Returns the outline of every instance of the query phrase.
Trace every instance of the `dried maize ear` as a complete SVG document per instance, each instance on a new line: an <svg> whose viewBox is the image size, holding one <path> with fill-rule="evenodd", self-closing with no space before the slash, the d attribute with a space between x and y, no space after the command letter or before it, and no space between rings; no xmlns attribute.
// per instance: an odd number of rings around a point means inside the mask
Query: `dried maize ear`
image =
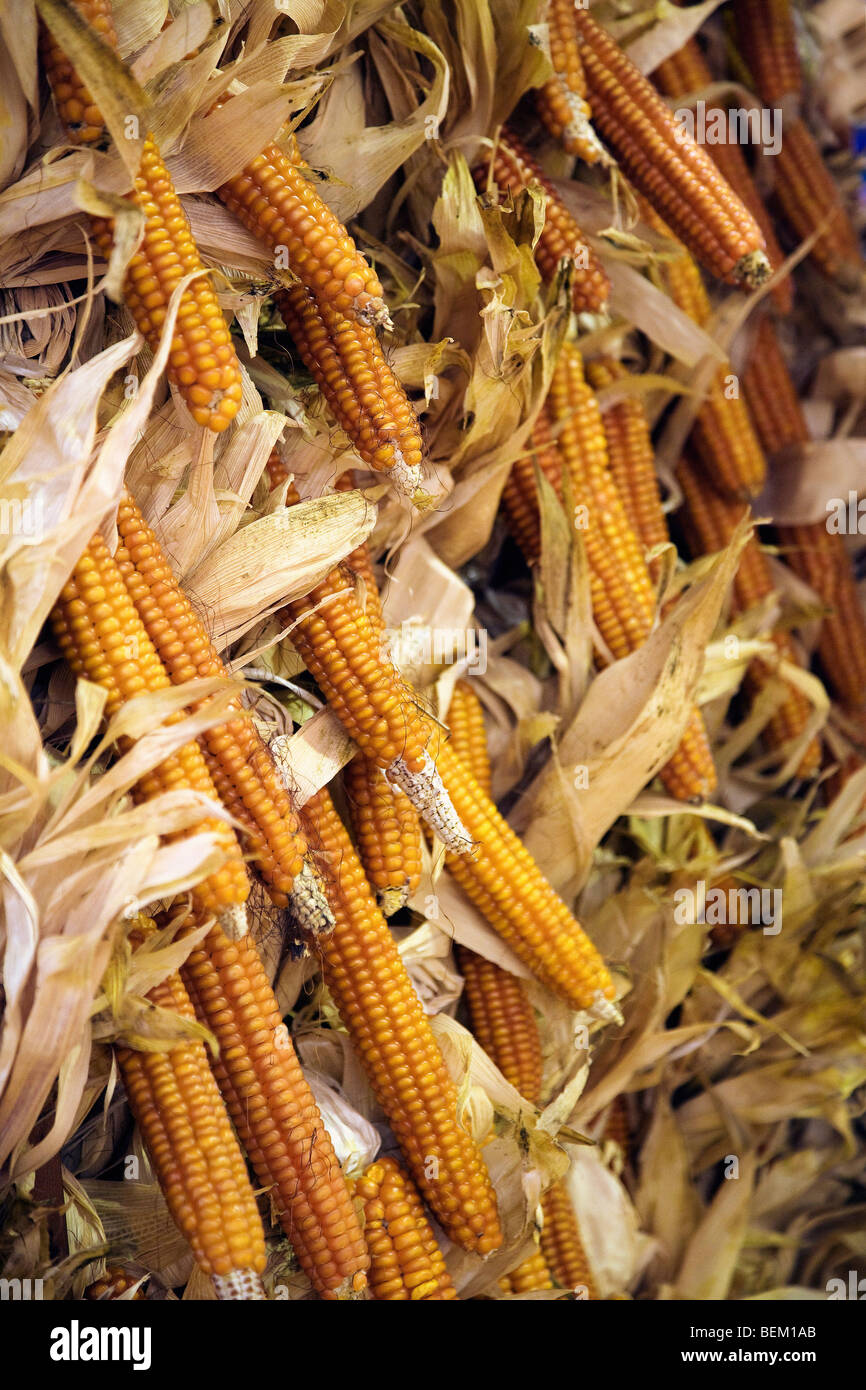
<svg viewBox="0 0 866 1390"><path fill-rule="evenodd" d="M290 473L281 457L278 447L274 446L267 460L266 469L270 488L274 489L290 477Z"/></svg>
<svg viewBox="0 0 866 1390"><path fill-rule="evenodd" d="M518 1267L498 1281L503 1293L520 1294L542 1290L548 1290L554 1287L552 1275L544 1255L539 1249L522 1262Z"/></svg>
<svg viewBox="0 0 866 1390"><path fill-rule="evenodd" d="M267 748L237 695L231 702L230 713L237 716L205 731L201 738L211 773L223 804L243 825L252 860L268 886L270 896L277 906L289 906L295 880L303 869L306 847L292 803ZM121 499L117 520L119 544L115 559L137 612L174 685L205 677L229 677L229 673L209 638L206 629L174 575L168 559L132 497L126 492Z"/></svg>
<svg viewBox="0 0 866 1390"><path fill-rule="evenodd" d="M369 1278L373 1299L384 1301L443 1301L456 1299L457 1295L417 1192L410 1178L392 1158L382 1156L354 1183L354 1193L362 1204L364 1216L364 1236L371 1260Z"/></svg>
<svg viewBox="0 0 866 1390"><path fill-rule="evenodd" d="M408 798L399 788L392 786L376 763L359 754L344 769L344 781L349 803L352 825L359 852L368 880L375 890L384 915L390 916L404 906L418 887L421 871L421 832L417 812Z"/></svg>
<svg viewBox="0 0 866 1390"><path fill-rule="evenodd" d="M192 951L181 971L198 1017L216 1036L220 1049L214 1071L223 1099L260 1183L270 1189L271 1200L280 1223L313 1287L326 1299L353 1298L363 1294L369 1262L354 1207L333 1146L301 1068L258 953L249 937L233 943L217 927Z"/></svg>
<svg viewBox="0 0 866 1390"><path fill-rule="evenodd" d="M722 175L755 219L764 237L768 257L772 271L778 270L784 261L784 255L779 244L773 221L758 190L740 146L732 142L705 146ZM665 95L672 98L686 97L705 90L713 83L713 76L696 39L692 38L679 50L659 66L652 75L654 82ZM793 308L793 283L789 273L773 289L772 293L777 309L785 315Z"/></svg>
<svg viewBox="0 0 866 1390"><path fill-rule="evenodd" d="M289 156L272 142L238 174L218 189L218 196L251 233L277 252L284 248L288 268L320 302L328 302L339 314L360 317L371 324L390 323L381 285L374 271L345 228L316 191L293 140Z"/></svg>
<svg viewBox="0 0 866 1390"><path fill-rule="evenodd" d="M771 271L762 234L754 218L720 174L712 159L683 129L656 90L609 35L587 12L575 6L574 11L594 122L603 140L612 150L626 176L658 211L703 265L718 278L752 286L762 284Z"/></svg>
<svg viewBox="0 0 866 1390"><path fill-rule="evenodd" d="M552 437L546 414L542 411L536 419L531 432L529 449L515 461L508 476L502 495L503 508L508 527L521 549L528 564L533 565L539 560L541 551L541 530L536 478L536 464L561 498L562 489L562 461Z"/></svg>
<svg viewBox="0 0 866 1390"><path fill-rule="evenodd" d="M471 1030L477 1041L509 1082L533 1105L538 1105L541 1089L543 1063L540 1036L534 1010L521 980L493 962L462 946L456 946L457 965L464 979L464 995L468 1008Z"/></svg>
<svg viewBox="0 0 866 1390"><path fill-rule="evenodd" d="M276 292L274 300L304 364L315 380L339 427L344 431L361 459L374 469L387 474L397 487L411 498L416 493L421 479L422 443L418 420L411 402L387 362L374 330L368 325L343 314L327 301L319 301L305 286L298 284Z"/></svg>
<svg viewBox="0 0 866 1390"><path fill-rule="evenodd" d="M611 471L631 525L646 552L670 542L670 537L662 502L649 423L644 407L639 397L630 395L601 410ZM600 358L586 364L587 380L597 393L629 377L629 373L623 364L611 358ZM646 561L653 584L657 583L661 569L661 557Z"/></svg>
<svg viewBox="0 0 866 1390"><path fill-rule="evenodd" d="M606 153L591 125L591 110L586 97L586 80L573 18L574 0L549 0L546 12L549 37L549 55L554 72L552 77L536 92L536 108L540 119L552 136L560 142L566 151L590 163L606 160Z"/></svg>
<svg viewBox="0 0 866 1390"><path fill-rule="evenodd" d="M746 371L743 375L743 391L749 412L765 454L769 458L790 445L807 443L811 437L797 391L781 348L775 326L769 317L763 315L758 321Z"/></svg>
<svg viewBox="0 0 866 1390"><path fill-rule="evenodd" d="M757 93L767 106L777 106L787 97L802 95L802 72L797 49L795 25L790 0L734 0L733 9L737 45L748 67Z"/></svg>
<svg viewBox="0 0 866 1390"><path fill-rule="evenodd" d="M189 1242L199 1267L213 1278L219 1297L265 1299L260 1277L265 1265L264 1233L244 1161L212 1073L203 1042L187 1038L168 1051L138 1051L118 1044L116 1054L131 1110L135 1116L172 1218ZM150 991L147 997L152 1005L193 1021L196 1015L179 975L174 974Z"/></svg>
<svg viewBox="0 0 866 1390"><path fill-rule="evenodd" d="M543 1225L541 1232L541 1249L548 1266L560 1286L577 1292L580 1297L595 1301L599 1297L591 1272L581 1238L577 1220L567 1188L561 1181L546 1191L542 1198Z"/></svg>
<svg viewBox="0 0 866 1390"><path fill-rule="evenodd" d="M309 595L286 606L279 616L290 627L291 641L339 719L366 757L388 772L389 778L405 792L420 815L451 849L461 854L471 848L471 839L455 815L427 748L435 726L419 707L416 696L384 653L374 625L358 601L352 574L346 567L336 567Z"/></svg>
<svg viewBox="0 0 866 1390"><path fill-rule="evenodd" d="M39 21L39 57L50 86L59 117L71 142L77 145L92 145L101 142L106 134L103 117L89 90L81 80L72 64L45 24ZM75 10L96 35L113 51L117 51L117 37L114 25L111 0L72 0Z"/></svg>
<svg viewBox="0 0 866 1390"><path fill-rule="evenodd" d="M545 281L551 281L563 260L574 266L572 305L576 313L597 313L605 309L610 289L610 282L600 262L586 241L583 233L539 165L510 130L503 130L489 166L476 169L475 178L480 189L486 188L490 179L501 192L517 193L533 185L539 186L545 196L545 222L533 253L539 270Z"/></svg>
<svg viewBox="0 0 866 1390"><path fill-rule="evenodd" d="M683 459L676 473L683 492L688 537L697 554L712 554L724 549L730 542L748 506L722 497L706 481L688 459ZM733 583L733 604L735 611L742 613L769 597L776 590L769 564L757 538L753 535L744 547ZM768 750L779 749L801 734L811 716L812 708L804 694L791 685L784 700L763 731L762 738ZM807 747L798 770L799 776L813 776L820 764L820 741L816 736ZM753 691L760 691L773 676L772 668L757 659L750 664L747 679ZM782 658L798 664L791 639L785 633L775 633L772 638Z"/></svg>
<svg viewBox="0 0 866 1390"><path fill-rule="evenodd" d="M772 193L784 220L799 239L804 240L820 229L819 234L809 253L809 258L820 272L850 290L863 286L866 271L858 235L835 182L807 125L801 119L786 121L782 141L774 160Z"/></svg>
<svg viewBox="0 0 866 1390"><path fill-rule="evenodd" d="M377 1098L400 1145L416 1185L448 1235L464 1248L485 1254L498 1247L502 1239L494 1193L479 1148L457 1119L457 1094L421 1004L346 831L325 788L308 801L303 812L309 836L319 844L328 866L328 892L337 923L334 933L320 944L324 979Z"/></svg>
<svg viewBox="0 0 866 1390"><path fill-rule="evenodd" d="M106 693L105 715L110 716L136 695L170 687L171 681L139 617L127 591L119 568L100 535L96 532L61 593L52 615L52 624L60 649L75 673L96 682ZM194 828L209 831L226 855L222 867L193 889L193 899L201 910L227 914L235 918L249 894L249 882L234 832L224 821L206 817ZM149 800L167 790L193 789L217 801L217 793L197 743L188 743L143 776L134 789L136 800ZM178 722L184 717L180 711L164 720L166 724ZM169 838L179 838L192 832L185 831Z"/></svg>
<svg viewBox="0 0 866 1390"><path fill-rule="evenodd" d="M478 846L475 858L452 855L449 859L450 872L493 927L538 978L575 1009L594 1009L605 1018L616 1014L610 1003L615 991L604 962L566 906L542 874L534 860L448 743L442 742L436 757L437 767L459 817Z"/></svg>
<svg viewBox="0 0 866 1390"><path fill-rule="evenodd" d="M152 135L147 138L131 198L145 215L143 241L128 264L123 294L137 327L153 351L157 348L172 293L187 273L205 270L190 230L188 221ZM209 277L202 273L186 287L181 297L168 357L167 376L178 388L195 422L216 432L224 431L237 413L243 395L240 369L231 336ZM94 218L92 224L95 240L106 259L110 253L113 235L111 219Z"/></svg>
<svg viewBox="0 0 866 1390"><path fill-rule="evenodd" d="M491 767L482 705L470 682L466 680L459 680L455 684L448 710L448 724L454 751L488 797L492 794L491 779Z"/></svg>
<svg viewBox="0 0 866 1390"><path fill-rule="evenodd" d="M571 344L565 344L556 367L546 405L566 470L571 478L573 495L585 510L581 533L588 561L593 614L601 635L616 660L641 647L650 635L655 619L655 595L640 540L630 524L611 470L603 420L598 400L586 381L580 352ZM686 800L706 798L717 783L708 739L699 710L693 710L677 750L659 774L673 796Z"/></svg>

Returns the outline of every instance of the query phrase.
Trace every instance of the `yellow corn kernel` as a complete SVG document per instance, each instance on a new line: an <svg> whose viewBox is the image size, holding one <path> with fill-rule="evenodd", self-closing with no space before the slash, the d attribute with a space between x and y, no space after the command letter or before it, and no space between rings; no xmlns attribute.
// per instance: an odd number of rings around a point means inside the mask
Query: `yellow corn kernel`
<svg viewBox="0 0 866 1390"><path fill-rule="evenodd" d="M595 1301L599 1297L583 1246L575 1213L565 1183L558 1183L544 1193L542 1199L543 1224L541 1234L541 1249L548 1266L560 1286L578 1292L580 1297Z"/></svg>

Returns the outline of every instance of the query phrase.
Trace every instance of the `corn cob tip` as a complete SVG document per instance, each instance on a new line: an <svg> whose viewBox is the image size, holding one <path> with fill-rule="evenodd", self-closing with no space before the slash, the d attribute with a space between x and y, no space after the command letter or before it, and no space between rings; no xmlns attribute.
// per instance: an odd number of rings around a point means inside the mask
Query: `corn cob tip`
<svg viewBox="0 0 866 1390"><path fill-rule="evenodd" d="M591 1003L586 1011L592 1019L605 1023L614 1023L620 1026L623 1022L623 1016L615 1001L607 997L602 990L597 989L594 994Z"/></svg>
<svg viewBox="0 0 866 1390"><path fill-rule="evenodd" d="M217 915L219 924L226 936L233 941L239 941L249 934L249 925L247 917L245 904L231 904Z"/></svg>
<svg viewBox="0 0 866 1390"><path fill-rule="evenodd" d="M302 936L314 940L333 931L335 924L335 918L317 874L308 862L304 861L300 874L296 878L289 898L288 909L294 923L300 930Z"/></svg>
<svg viewBox="0 0 866 1390"><path fill-rule="evenodd" d="M388 779L404 791L418 812L450 852L459 855L471 855L475 849L475 842L459 818L437 768L429 753L425 749L422 767L419 771L412 771L402 759L395 760L387 770Z"/></svg>
<svg viewBox="0 0 866 1390"><path fill-rule="evenodd" d="M408 882L400 886L391 886L380 890L376 895L384 917L390 917L407 905L410 894L410 886Z"/></svg>
<svg viewBox="0 0 866 1390"><path fill-rule="evenodd" d="M237 1269L226 1275L212 1275L212 1279L219 1301L268 1301L260 1275L251 1269Z"/></svg>
<svg viewBox="0 0 866 1390"><path fill-rule="evenodd" d="M751 289L757 288L765 283L772 273L772 266L764 250L757 249L750 252L738 261L733 272L733 280L744 284Z"/></svg>
<svg viewBox="0 0 866 1390"><path fill-rule="evenodd" d="M422 473L420 464L411 465L407 463L402 452L395 443L393 447L394 460L390 467L383 471L386 475L403 494L413 501L419 491Z"/></svg>

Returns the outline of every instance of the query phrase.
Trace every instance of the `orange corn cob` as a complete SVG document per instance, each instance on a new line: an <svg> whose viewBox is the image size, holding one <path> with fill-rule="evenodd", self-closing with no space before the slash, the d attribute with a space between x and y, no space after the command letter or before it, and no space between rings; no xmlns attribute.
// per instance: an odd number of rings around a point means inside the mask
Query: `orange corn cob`
<svg viewBox="0 0 866 1390"><path fill-rule="evenodd" d="M212 776L223 803L243 826L253 861L267 885L273 903L284 907L316 893L312 871L304 865L306 847L292 803L268 750L237 695L231 702L230 713L236 716L204 732L202 742ZM126 492L121 499L117 520L119 543L115 558L140 619L175 685L200 677L228 677L229 672L211 642L205 628L179 584L162 549L131 496ZM316 909L309 921L324 924L328 916L327 905L320 892ZM303 875L295 899L295 881Z"/></svg>
<svg viewBox="0 0 866 1390"><path fill-rule="evenodd" d="M575 312L597 313L605 308L610 290L610 282L600 262L585 240L584 235L538 164L510 130L503 129L489 169L483 166L475 171L476 182L481 190L488 185L488 173L499 190L516 193L536 183L545 193L545 222L534 252L539 271L546 281L552 281L563 259L575 265L572 295L572 304Z"/></svg>
<svg viewBox="0 0 866 1390"><path fill-rule="evenodd" d="M786 121L779 150L773 158L773 194L784 219L798 238L803 240L812 235L819 227L823 228L808 255L819 271L849 289L862 287L864 280L864 263L858 236L835 182L808 127L801 119Z"/></svg>
<svg viewBox="0 0 866 1390"><path fill-rule="evenodd" d="M289 471L282 459L277 446L273 447L266 464L266 470L271 490L275 488L290 476Z"/></svg>
<svg viewBox="0 0 866 1390"><path fill-rule="evenodd" d="M246 227L275 251L284 249L289 269L319 301L328 301L339 314L362 317L371 324L390 322L380 281L344 226L317 193L293 138L289 156L277 144L271 143L237 175L218 189L218 195Z"/></svg>
<svg viewBox="0 0 866 1390"><path fill-rule="evenodd" d="M140 1277L130 1273L121 1266L108 1265L103 1276L96 1280L85 1289L84 1298L90 1301L110 1301L119 1299L137 1283ZM147 1301L143 1286L138 1288L132 1297L132 1301Z"/></svg>
<svg viewBox="0 0 866 1390"><path fill-rule="evenodd" d="M128 264L123 294L137 326L153 351L157 348L171 295L185 274L205 269L190 231L188 220L152 136L147 137L131 197L145 216L143 242ZM217 432L226 429L236 414L243 396L240 369L231 337L209 277L202 273L183 291L172 338L167 370L168 379L177 385L195 422ZM110 255L113 233L111 219L94 218L92 222L95 241L106 258Z"/></svg>
<svg viewBox="0 0 866 1390"><path fill-rule="evenodd" d="M368 878L375 890L385 916L390 916L404 906L418 887L421 871L421 832L417 812L408 798L399 788L392 786L376 763L360 755L354 758L344 770L344 779L357 846Z"/></svg>
<svg viewBox="0 0 866 1390"><path fill-rule="evenodd" d="M418 420L411 403L387 362L373 328L363 322L345 316L328 301L318 299L300 283L275 293L274 300L307 370L312 374L336 421L360 456L370 467L388 474L395 485L412 498L421 479L422 443Z"/></svg>
<svg viewBox="0 0 866 1390"><path fill-rule="evenodd" d="M498 1281L504 1293L518 1294L554 1288L550 1269L543 1254L540 1249L522 1262L518 1267Z"/></svg>
<svg viewBox="0 0 866 1390"><path fill-rule="evenodd" d="M54 38L49 29L40 20L39 27L39 57L49 82L59 117L71 142L77 145L91 145L101 142L106 134L103 117L91 94L79 77L74 67ZM81 18L111 50L117 51L117 37L113 20L111 0L73 0L74 7Z"/></svg>
<svg viewBox="0 0 866 1390"><path fill-rule="evenodd" d="M772 220L751 174L741 147L732 142L709 145L705 147L724 178L753 216L763 234L771 269L776 272L784 260ZM713 83L713 76L696 39L692 38L653 72L653 81L666 96L676 98L688 96L707 89ZM789 314L793 305L793 285L790 273L773 288L773 297L779 312Z"/></svg>
<svg viewBox="0 0 866 1390"><path fill-rule="evenodd" d="M763 236L754 218L719 173L711 158L683 129L656 90L587 11L574 6L573 16L578 32L595 125L631 182L651 202L705 267L716 277L753 286L764 282L770 271Z"/></svg>
<svg viewBox="0 0 866 1390"><path fill-rule="evenodd" d="M621 1094L615 1097L608 1107L602 1136L604 1140L611 1141L618 1145L624 1158L628 1158L630 1146L630 1123L628 1107L625 1095Z"/></svg>
<svg viewBox="0 0 866 1390"><path fill-rule="evenodd" d="M737 44L753 78L756 91L766 105L777 106L785 97L802 95L802 73L797 49L795 28L790 0L734 0L733 8Z"/></svg>
<svg viewBox="0 0 866 1390"><path fill-rule="evenodd" d="M244 1161L212 1073L203 1042L189 1038L166 1051L139 1051L118 1044L115 1052L128 1097L172 1217L189 1242L200 1268L213 1277L219 1297L264 1300L260 1277L265 1265L264 1233ZM195 1013L179 975L172 975L147 993L151 1005L194 1021Z"/></svg>
<svg viewBox="0 0 866 1390"><path fill-rule="evenodd" d="M503 508L509 529L523 552L528 564L533 565L539 560L541 549L541 533L535 469L536 463L561 498L562 488L561 478L562 470L561 458L552 438L546 415L541 411L532 428L529 450L515 461L508 476L502 495Z"/></svg>
<svg viewBox="0 0 866 1390"><path fill-rule="evenodd" d="M536 1105L540 1096L543 1066L540 1037L534 1011L521 980L492 962L465 947L456 946L457 965L464 979L464 992L468 1007L471 1029L478 1042L505 1077L527 1100Z"/></svg>
<svg viewBox="0 0 866 1390"><path fill-rule="evenodd" d="M107 694L105 713L109 717L135 695L167 688L171 683L128 594L119 568L99 534L95 534L61 593L51 619L60 650L75 673L98 683ZM235 835L225 821L204 817L196 829L210 831L226 857L221 868L193 889L193 898L200 910L218 913L226 910L234 918L249 894L249 883ZM137 800L148 800L165 791L192 788L217 801L217 793L197 743L188 743L145 774L133 790ZM184 717L180 711L163 721L170 725ZM178 838L191 832L187 831L168 838Z"/></svg>
<svg viewBox="0 0 866 1390"><path fill-rule="evenodd" d="M597 399L585 380L581 355L573 345L566 344L558 361L547 402L552 427L557 431L559 448L572 480L573 494L585 508L588 522L582 532L590 574L590 587L595 621L615 660L639 648L649 637L655 618L654 593L642 546L629 521L611 472L602 417ZM708 739L699 710L694 708L679 747L659 775L673 796L686 800L708 796L715 786L715 773Z"/></svg>
<svg viewBox="0 0 866 1390"><path fill-rule="evenodd" d="M249 937L231 943L217 927L191 953L181 971L199 1019L215 1034L221 1051L213 1067L225 1104L261 1185L270 1188L271 1200L281 1225L313 1287L325 1298L353 1298L364 1292L369 1261L351 1198L330 1138L303 1074L257 951Z"/></svg>
<svg viewBox="0 0 866 1390"><path fill-rule="evenodd" d="M613 984L601 957L558 895L540 872L538 866L471 774L467 771L450 744L442 742L437 755L437 767L459 817L478 846L477 858L450 856L448 869L475 905L535 975L575 1009L595 1009L603 1016L612 1017Z"/></svg>
<svg viewBox="0 0 866 1390"><path fill-rule="evenodd" d="M611 471L631 525L646 552L669 542L670 537L661 497L649 424L643 404L637 396L630 395L603 410L602 416ZM611 358L601 358L586 364L587 380L597 393L630 375L624 365ZM661 570L661 557L646 561L653 584L657 583Z"/></svg>
<svg viewBox="0 0 866 1390"><path fill-rule="evenodd" d="M818 652L824 674L842 703L858 710L866 698L866 619L858 594L855 576L843 536L828 530L824 521L811 524L775 527L787 562L814 590L829 611L821 623ZM744 379L744 389L765 449L771 457L790 444L809 442L809 430L772 322L762 320Z"/></svg>
<svg viewBox="0 0 866 1390"><path fill-rule="evenodd" d="M481 703L470 682L459 679L455 684L448 710L448 724L455 753L488 797L491 793L491 771L483 709Z"/></svg>
<svg viewBox="0 0 866 1390"><path fill-rule="evenodd" d="M457 1295L416 1190L408 1176L392 1158L382 1157L368 1167L364 1174L354 1185L355 1196L362 1202L364 1214L364 1236L371 1259L370 1285L373 1298L384 1301L444 1301L457 1299Z"/></svg>
<svg viewBox="0 0 866 1390"><path fill-rule="evenodd" d="M310 836L316 838L329 864L329 896L337 923L334 933L320 944L324 979L379 1102L402 1149L415 1182L447 1234L463 1247L484 1255L501 1244L495 1197L478 1146L457 1121L457 1095L424 1011L346 831L325 788L307 802L303 814Z"/></svg>
<svg viewBox="0 0 866 1390"><path fill-rule="evenodd" d="M385 655L374 623L358 602L351 571L345 566L335 568L310 594L281 610L280 620L289 625L291 641L342 723L366 757L384 771L407 795L421 816L452 850L461 854L471 848L471 839L458 821L427 749L435 727L417 704L415 695Z"/></svg>
<svg viewBox="0 0 866 1390"><path fill-rule="evenodd" d="M680 464L677 475L683 492L687 522L686 534L698 554L715 553L728 545L748 506L722 498L685 458ZM767 559L757 539L752 535L743 551L733 584L734 610L743 613L776 591ZM762 732L763 743L771 750L783 748L802 733L812 713L812 708L805 695L793 686ZM798 768L798 776L805 777L814 775L820 765L821 745L817 735L809 744ZM774 671L764 662L756 658L750 663L747 680L753 690L760 691L774 676ZM772 639L782 659L799 665L792 641L785 632L772 633Z"/></svg>
<svg viewBox="0 0 866 1390"><path fill-rule="evenodd" d="M724 363L717 368L693 426L692 439L701 462L709 476L721 490L737 498L750 498L758 495L766 479L766 459L745 403L740 396L737 379L730 364ZM678 255L665 266L667 284L672 298L679 308L702 327L706 324L713 310L696 263L683 246ZM662 218L642 199L640 216L655 230L677 242Z"/></svg>
<svg viewBox="0 0 866 1390"><path fill-rule="evenodd" d="M541 1249L545 1259L559 1285L580 1293L589 1300L598 1300L598 1295L582 1243L575 1214L566 1186L561 1181L546 1191L542 1198L543 1224L541 1234Z"/></svg>
<svg viewBox="0 0 866 1390"><path fill-rule="evenodd" d="M549 30L550 57L554 75L536 92L536 108L541 121L566 150L590 163L606 159L605 151L591 125L591 110L586 98L586 82L573 17L574 0L549 0L546 14Z"/></svg>

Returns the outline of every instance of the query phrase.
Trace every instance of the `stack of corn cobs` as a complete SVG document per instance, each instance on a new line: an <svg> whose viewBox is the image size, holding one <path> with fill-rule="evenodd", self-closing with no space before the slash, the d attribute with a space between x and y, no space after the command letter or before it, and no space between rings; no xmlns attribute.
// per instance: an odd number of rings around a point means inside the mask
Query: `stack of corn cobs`
<svg viewBox="0 0 866 1390"><path fill-rule="evenodd" d="M190 1038L167 1050L114 1049L129 1105L171 1216L221 1299L264 1299L267 1252L283 1234L315 1295L324 1299L438 1300L459 1297L444 1255L459 1248L496 1271L488 1295L515 1297L540 1290L597 1298L566 1180L535 1195L530 1246L509 1234L484 1152L496 1129L473 1124L392 929L409 923L431 857L526 969L522 979L464 945L454 946L466 1027L530 1112L550 1098L540 1027L547 997L595 1036L618 1022L623 986L494 803L480 683L464 672L443 710L412 685L388 653L381 549L367 540L276 616L305 692L330 708L351 740L352 755L336 778L303 799L239 685L222 721L145 774L133 790L140 802L178 788L198 790L231 815L205 819L222 862L188 892L116 925L138 951L158 932L196 939L177 972L150 990L150 1004L203 1024L217 1047ZM596 667L605 670L644 646L663 619L673 537L689 560L716 554L758 518L770 459L810 437L783 345L800 273L823 276L838 295L863 293L865 266L849 212L802 115L803 83L791 4L735 1L723 8L737 75L769 109L785 105L786 123L769 196L739 146L698 144L679 124L673 110L717 78L698 32L646 77L614 36L610 7L538 0L550 76L478 143L472 166L480 206L516 206L528 191L536 201L532 252L543 286L568 298L545 390L535 404L525 448L503 481L499 517L513 540L512 569L535 576L542 566L550 498L579 509ZM293 475L278 442L261 480L289 508L323 492L372 486L414 526L437 507L420 415L391 365L395 310L374 267L334 212L289 127L209 196L287 263L268 290L275 320L314 385L320 413L351 443L353 467L313 480ZM102 687L106 720L144 693L230 673L192 592L186 594L157 535L146 496L124 491L115 514L116 547L97 532L67 578L50 617L53 639L72 672ZM165 371L179 422L203 436L236 429L245 381L231 329L155 138L146 134L130 199L144 224L124 274L122 299L153 353L174 311ZM599 193L616 191L633 245L648 247L654 288L693 323L712 332L717 304L753 296L751 349L731 393L733 366L720 358L704 381L683 448L663 484L656 463L654 425L616 302L620 261L575 221L567 186L551 170ZM333 1027L344 1031L382 1113L386 1152L347 1177L297 1056L258 943L250 892L322 974ZM866 623L845 541L819 523L748 532L727 600L736 616L771 603L779 582L766 543L813 593L821 616L813 663L835 702L854 718L866 698ZM97 104L63 47L72 32L118 52L110 0L40 4L39 60L68 143L106 151L111 141ZM792 778L815 779L829 758L804 685L778 675L809 660L782 625L745 675L750 701L772 686L776 703L759 736L779 766L796 750ZM711 801L718 784L711 736L693 691L677 713L679 740L658 767L659 791L690 806ZM619 1095L599 1118L599 1132L628 1152L628 1102ZM93 249L108 261L116 232L111 217L91 217ZM91 1297L120 1297L132 1278L110 1265ZM211 107L234 99L224 81ZM805 245L805 267L783 263Z"/></svg>

